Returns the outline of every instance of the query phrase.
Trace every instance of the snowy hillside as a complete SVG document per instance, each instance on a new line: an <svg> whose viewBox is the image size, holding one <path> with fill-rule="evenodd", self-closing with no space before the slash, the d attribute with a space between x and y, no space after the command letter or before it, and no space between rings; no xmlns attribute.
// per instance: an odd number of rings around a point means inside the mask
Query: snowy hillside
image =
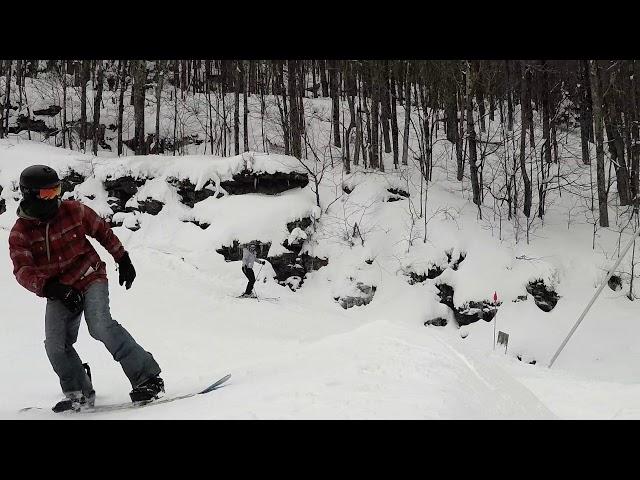
<svg viewBox="0 0 640 480"><path fill-rule="evenodd" d="M606 287L551 369L549 362L633 232L628 208L621 207L611 167L608 174L610 228L599 227L594 197L595 160L588 166L581 161L580 133L567 100L558 100L558 163L542 165L541 108L532 113L536 142L527 146L527 166L535 189L544 183L546 203L544 219L535 214L540 193L535 191L531 217L522 214L523 186L519 177L506 205L505 190L515 172L521 106L513 105L516 124L510 131L496 119L477 131L484 198L480 209L473 204L468 164L460 181L456 179L456 151L441 127L443 111L417 106L411 112L407 143L409 163L394 169L392 154L379 149L385 172L353 164L349 173L340 161L344 152L332 144L332 99L303 97L305 142L303 160L284 155L283 115L278 95L247 96L248 151L232 157L231 121L234 105L244 112L244 97L216 93L215 102L202 93L165 84L160 105L159 130L162 141L179 143L174 154L134 156L130 141L134 135L134 107L123 101L123 156L117 157L118 89L104 89L100 106L101 143L96 156L79 152L80 89L69 85L65 101L73 150L60 148L62 91L59 76L43 74L24 78L23 91L12 85L8 126L20 131L0 140L0 354L0 374L4 379L0 401L0 418L80 418L47 410L62 396L44 350L44 301L21 287L13 278L7 243L20 197L16 183L23 168L35 164L51 165L63 180L64 198L78 199L109 220L131 256L138 275L130 291L118 286L114 260L93 240L108 268L112 313L159 362L169 395L196 391L228 372L234 375L225 387L211 394L142 409L96 414L91 418L442 418L640 418L640 366L637 255L632 248L617 270L618 282ZM99 404L126 402L131 385L103 346L90 337L83 322L76 349L91 366ZM240 267L241 243L252 243L267 264L255 267L257 300L236 299L247 283ZM426 110L432 125L431 182L421 174L425 137L419 133ZM148 136L155 131L155 89L147 88L144 124ZM350 113L345 98L338 101L344 130ZM399 103L396 116L400 127L405 123L406 106ZM508 346L495 344L500 331L509 335ZM19 126L25 115L33 117L28 130ZM34 405L46 409L19 413L20 408ZM94 103L87 101L87 117L92 118ZM127 100L133 92L128 84L122 94ZM91 81L86 98L95 98Z"/></svg>
<svg viewBox="0 0 640 480"><path fill-rule="evenodd" d="M294 158L249 152L239 157L215 158L209 156L113 158L85 155L15 138L0 141L0 185L6 211L0 215L0 290L2 294L1 376L6 379L0 407L1 418L79 418L46 410L17 413L25 405L50 406L60 398L59 386L44 353L44 302L15 283L6 244L17 206L16 181L22 168L39 162L50 165L71 182L65 197L78 198L112 221L139 274L131 291L117 285L114 261L99 245L97 249L108 265L112 313L160 362L168 393L186 393L204 387L227 372L233 375L227 386L211 394L148 408L92 415L97 418L634 418L640 413L636 406L640 399L637 306L620 291L605 290L552 369L545 367L604 275L619 240L615 232L600 232L596 251L592 249L589 224L567 226L566 212L558 207L528 244L502 239L477 218L473 205L452 190L456 187L443 176L429 186L427 242L423 242L424 219L415 220L409 200L420 196L411 167L381 175L355 168L349 177L337 167L328 171L320 190L322 211L316 207L312 183L286 186L281 192L259 191L263 175L303 175ZM129 382L103 346L90 338L83 323L76 346L81 357L91 365L99 403L128 401ZM233 241L255 242L268 262L260 272L255 289L262 301L235 299L246 283ZM551 312L541 310L526 287L538 279L560 296ZM508 349L494 345L494 328L510 334ZM463 319L480 311L493 318L459 326ZM245 174L252 178L255 192L237 189ZM129 187L123 179L132 179L137 188L128 197L120 195ZM443 303L447 288L452 289L453 310ZM447 322L444 327L424 323L439 318ZM360 234L351 235L356 219ZM152 199L161 210L148 208ZM494 291L500 304L493 306Z"/></svg>

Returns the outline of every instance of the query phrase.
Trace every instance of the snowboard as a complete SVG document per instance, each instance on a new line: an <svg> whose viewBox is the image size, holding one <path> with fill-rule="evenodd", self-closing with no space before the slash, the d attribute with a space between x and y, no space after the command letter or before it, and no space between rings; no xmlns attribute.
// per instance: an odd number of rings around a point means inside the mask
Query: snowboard
<svg viewBox="0 0 640 480"><path fill-rule="evenodd" d="M130 402L114 404L100 405L96 405L93 407L84 408L78 411L69 410L61 413L82 414L98 413L119 410L139 408L152 405L167 403L191 397L197 395L205 394L222 387L225 382L231 377L231 374L227 374L203 390L186 394L170 396L164 396L158 399L138 402ZM22 412L33 410L47 410L42 407L27 407L20 410Z"/></svg>

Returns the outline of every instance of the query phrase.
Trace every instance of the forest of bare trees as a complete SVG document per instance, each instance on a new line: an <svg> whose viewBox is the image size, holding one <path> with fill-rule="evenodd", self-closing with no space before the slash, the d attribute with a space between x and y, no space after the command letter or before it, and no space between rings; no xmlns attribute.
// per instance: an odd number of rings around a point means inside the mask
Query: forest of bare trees
<svg viewBox="0 0 640 480"><path fill-rule="evenodd" d="M347 174L354 164L370 169L384 170L383 154L389 154L395 168L416 161L426 181L432 179L434 143L440 134L445 136L455 161L457 180L468 179L479 215L487 194L508 206L508 218L518 210L527 218L545 216L546 196L554 181L559 186L559 134L575 127L582 146L581 164L596 162L595 184L599 226L609 226L608 203L613 182L620 206L637 206L639 183L639 84L635 60L423 60L161 60L5 60L0 62L0 77L4 78L0 112L0 139L10 132L9 115L12 109L22 111L25 99L24 79L44 74L59 76L63 91L63 127L54 133L63 147L84 150L89 142L94 155L103 141L100 114L103 88L118 95L117 153L122 155L124 143L137 154L179 154L183 136L178 123L178 97L198 93L207 97L207 138L211 153L230 155L249 150L247 97L260 97L262 117L265 113L265 96L269 96L276 101L282 133L282 147L285 154L313 158L313 140L309 138L304 98L327 98L331 103L331 147L338 148ZM169 92L176 109L172 137L160 134L160 110L163 89ZM500 145L505 153L501 170L491 175L505 177L499 189L489 184L485 158ZM72 121L66 117L66 104L72 88L80 88L80 118ZM135 108L135 136L123 138L123 108L126 102ZM145 132L144 114L155 115L155 131ZM409 135L417 137L418 149L409 150ZM501 128L500 140L491 137L492 125ZM93 118L87 118L87 104L93 100ZM33 126L30 111L25 120L29 134ZM87 83L93 85L94 98L87 98ZM226 118L229 101L234 103L232 118ZM71 131L78 132L79 143L72 138ZM265 149L269 140L261 133ZM155 106L144 102L155 97Z"/></svg>

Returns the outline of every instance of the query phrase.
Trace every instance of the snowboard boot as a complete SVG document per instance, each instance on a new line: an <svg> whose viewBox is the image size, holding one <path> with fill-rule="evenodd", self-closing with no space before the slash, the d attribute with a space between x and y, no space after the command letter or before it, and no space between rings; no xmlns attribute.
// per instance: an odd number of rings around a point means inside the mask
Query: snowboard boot
<svg viewBox="0 0 640 480"><path fill-rule="evenodd" d="M160 392L165 392L163 380L158 375L147 380L140 385L134 388L129 394L132 402L144 402L153 400L159 398Z"/></svg>
<svg viewBox="0 0 640 480"><path fill-rule="evenodd" d="M66 392L65 394L67 398L57 403L52 409L55 413L67 411L73 411L78 412L81 410L93 407L95 400L95 392L92 391L87 397L80 392Z"/></svg>

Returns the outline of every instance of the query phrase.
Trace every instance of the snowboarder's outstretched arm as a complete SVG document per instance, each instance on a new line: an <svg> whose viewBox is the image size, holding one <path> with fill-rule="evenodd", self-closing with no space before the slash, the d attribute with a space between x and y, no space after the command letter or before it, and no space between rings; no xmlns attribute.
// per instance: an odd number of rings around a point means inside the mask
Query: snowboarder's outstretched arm
<svg viewBox="0 0 640 480"><path fill-rule="evenodd" d="M88 234L96 239L113 257L119 266L119 284L125 286L128 291L137 275L128 254L108 223L94 211L90 207L81 204L82 208L82 219L85 230Z"/></svg>
<svg viewBox="0 0 640 480"><path fill-rule="evenodd" d="M96 239L113 257L116 262L119 262L126 252L123 246L115 234L114 234L110 225L92 209L86 205L80 204L82 209L82 219L83 225L87 234Z"/></svg>

